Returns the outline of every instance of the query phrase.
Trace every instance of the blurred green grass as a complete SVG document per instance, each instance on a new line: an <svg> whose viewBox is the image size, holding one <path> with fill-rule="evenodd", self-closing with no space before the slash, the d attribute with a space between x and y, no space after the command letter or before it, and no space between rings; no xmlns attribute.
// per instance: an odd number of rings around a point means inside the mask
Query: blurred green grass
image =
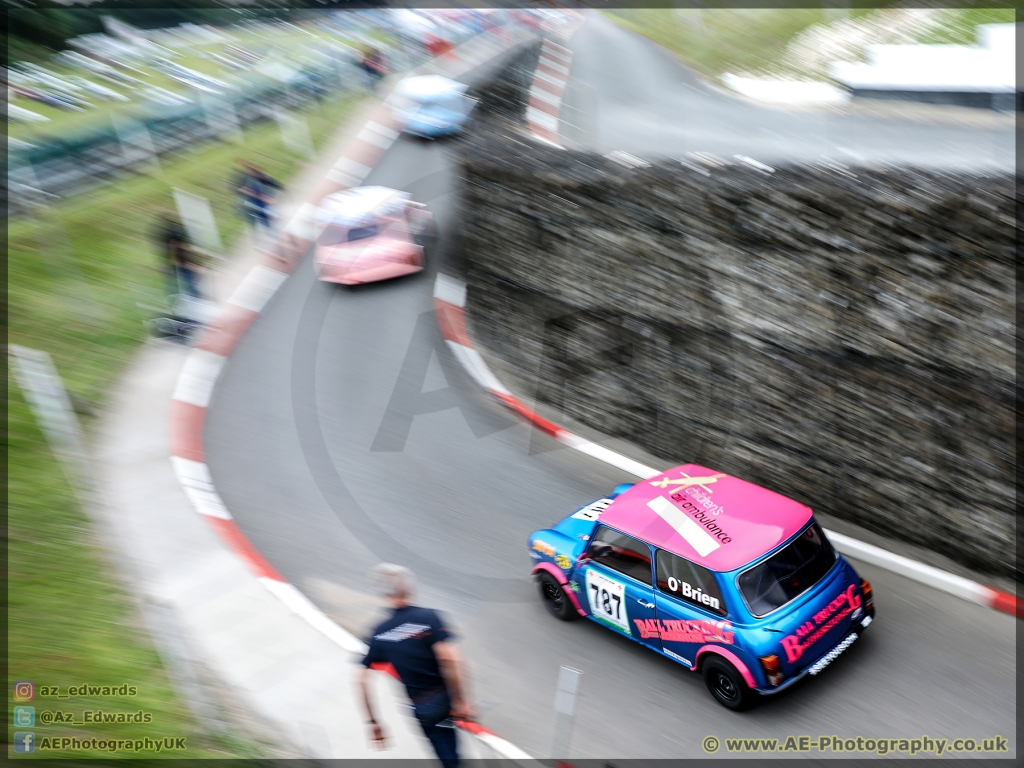
<svg viewBox="0 0 1024 768"><path fill-rule="evenodd" d="M82 76L133 99L128 102L108 101L88 93L79 94L93 105L81 112L61 109L22 97L15 100L17 105L49 118L49 122L8 122L8 136L28 142L48 136L69 136L98 130L109 129L112 125L112 115L131 116L139 114L141 94L125 86L109 82L84 70L66 64L44 61L41 65L60 77ZM172 60L179 65L228 82L237 73L214 59L208 58L209 54L222 54L227 45L237 45L264 54L275 48L300 52L312 42L345 42L321 30L308 32L286 29L258 33L249 29L231 33L238 39L230 42L198 44L177 50L180 55ZM131 75L143 81L143 85L159 87L195 99L195 92L150 65L140 64L136 67L143 75Z"/></svg>
<svg viewBox="0 0 1024 768"><path fill-rule="evenodd" d="M673 52L686 64L705 77L715 79L727 72L779 71L786 45L799 33L814 24L831 22L841 18L840 11L828 9L759 8L755 9L624 9L604 12L612 19L624 27L640 34ZM923 43L951 43L970 44L975 42L974 29L978 24L1013 22L1014 10L947 9L944 13L946 25L919 40ZM861 8L849 10L849 18L860 18L876 11Z"/></svg>
<svg viewBox="0 0 1024 768"><path fill-rule="evenodd" d="M256 161L278 179L286 180L307 162L284 149L276 123L260 122L245 130L243 145L212 143L162 164L162 176L133 176L57 203L34 220L11 220L8 229L8 342L48 351L74 400L100 410L110 388L145 338L143 322L148 317L135 303L161 304L165 301L159 255L150 237L157 209L173 207L172 186L209 198L226 249L242 235L245 224L236 216L230 182L238 155ZM33 679L37 685L126 684L138 686L138 695L129 699L62 699L60 709L80 714L86 709L152 712L153 723L75 726L36 726L35 735L116 738L187 736L187 757L254 757L260 750L242 740L206 732L178 699L126 593L115 576L74 493L38 427L14 379L8 385L8 697L14 680ZM317 149L365 100L360 93L332 98L304 113ZM37 753L34 757L103 757L103 752ZM38 711L57 708L38 698L33 703ZM81 416L87 434L96 417Z"/></svg>

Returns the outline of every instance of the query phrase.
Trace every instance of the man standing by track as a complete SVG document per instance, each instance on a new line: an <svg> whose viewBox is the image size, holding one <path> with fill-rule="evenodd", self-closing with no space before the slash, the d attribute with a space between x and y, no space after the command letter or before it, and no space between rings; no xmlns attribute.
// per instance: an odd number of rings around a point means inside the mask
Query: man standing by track
<svg viewBox="0 0 1024 768"><path fill-rule="evenodd" d="M377 626L372 635L359 680L373 743L381 748L385 747L386 735L375 717L369 686L372 669L391 671L404 683L417 719L444 768L457 768L459 761L454 720L473 720L473 715L466 701L464 663L451 633L440 614L433 610L412 605L413 579L411 570L399 565L381 564L372 569L385 598L393 610L391 616Z"/></svg>

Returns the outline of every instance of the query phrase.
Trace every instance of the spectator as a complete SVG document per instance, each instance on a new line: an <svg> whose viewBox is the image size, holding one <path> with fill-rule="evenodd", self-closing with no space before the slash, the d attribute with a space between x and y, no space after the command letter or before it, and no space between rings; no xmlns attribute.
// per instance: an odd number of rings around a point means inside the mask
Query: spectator
<svg viewBox="0 0 1024 768"><path fill-rule="evenodd" d="M157 240L164 258L164 271L170 287L170 295L184 294L193 298L202 298L199 286L199 272L200 266L186 232L179 219L171 211L165 210L158 215Z"/></svg>
<svg viewBox="0 0 1024 768"><path fill-rule="evenodd" d="M416 717L444 768L457 768L459 761L454 719L471 720L474 716L466 702L464 662L443 619L436 611L412 605L413 581L411 571L399 565L381 564L372 570L380 584L382 593L393 610L392 614L374 629L359 680L373 743L384 748L387 736L376 719L369 684L372 668L391 666L406 688Z"/></svg>
<svg viewBox="0 0 1024 768"><path fill-rule="evenodd" d="M368 90L373 92L387 73L386 67L382 53L376 48L371 46L367 46L360 62L360 66L367 74Z"/></svg>
<svg viewBox="0 0 1024 768"><path fill-rule="evenodd" d="M250 219L257 231L261 228L268 232L272 231L273 209L275 202L275 191L282 189L281 184L264 172L261 168L246 160L241 160L241 169L236 179L236 189L239 194L243 215Z"/></svg>

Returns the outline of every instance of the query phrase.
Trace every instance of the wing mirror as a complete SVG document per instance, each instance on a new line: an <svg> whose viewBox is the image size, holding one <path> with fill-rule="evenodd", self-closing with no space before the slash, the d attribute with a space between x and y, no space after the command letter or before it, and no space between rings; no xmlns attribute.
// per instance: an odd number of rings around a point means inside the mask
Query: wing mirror
<svg viewBox="0 0 1024 768"><path fill-rule="evenodd" d="M612 491L610 495L610 498L614 499L631 488L633 487L634 483L624 483L616 486Z"/></svg>

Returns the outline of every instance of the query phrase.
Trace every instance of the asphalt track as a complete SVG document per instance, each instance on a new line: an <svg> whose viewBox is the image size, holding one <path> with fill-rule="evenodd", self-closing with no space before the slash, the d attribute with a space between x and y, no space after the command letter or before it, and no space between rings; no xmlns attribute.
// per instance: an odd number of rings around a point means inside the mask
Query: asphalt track
<svg viewBox="0 0 1024 768"><path fill-rule="evenodd" d="M576 758L702 757L701 741L706 735L773 738L795 734L882 737L1012 738L1015 734L1015 619L872 567L854 563L875 586L878 619L869 631L824 673L747 713L734 714L714 703L699 676L588 621L563 624L546 614L529 579L526 536L630 478L589 457L551 443L550 450L536 451L539 437L486 396L449 355L432 315L433 275L453 256L457 183L446 147L401 137L365 182L409 190L434 211L440 236L423 275L352 289L318 283L308 256L256 320L227 363L210 406L205 433L206 456L218 491L246 535L280 572L341 625L362 636L381 609L367 590L366 570L383 559L412 566L421 581L421 602L446 611L461 634L471 664L473 697L489 701L484 724L533 754L548 756L553 739L555 678L561 664L584 672L571 750ZM594 71L609 52L587 23L575 37L573 70ZM617 146L644 155L636 146Z"/></svg>
<svg viewBox="0 0 1024 768"><path fill-rule="evenodd" d="M570 43L574 53L567 91L563 98L561 136L566 145L607 152L619 150L642 157L664 156L679 158L690 152L709 152L727 159L738 153L768 164L790 161L816 161L824 157L849 165L860 163L891 163L960 170L1013 171L1016 139L1012 118L965 124L870 118L829 108L789 111L765 107L707 85L663 48L614 24L599 14L592 12ZM979 117L992 115L978 109Z"/></svg>

